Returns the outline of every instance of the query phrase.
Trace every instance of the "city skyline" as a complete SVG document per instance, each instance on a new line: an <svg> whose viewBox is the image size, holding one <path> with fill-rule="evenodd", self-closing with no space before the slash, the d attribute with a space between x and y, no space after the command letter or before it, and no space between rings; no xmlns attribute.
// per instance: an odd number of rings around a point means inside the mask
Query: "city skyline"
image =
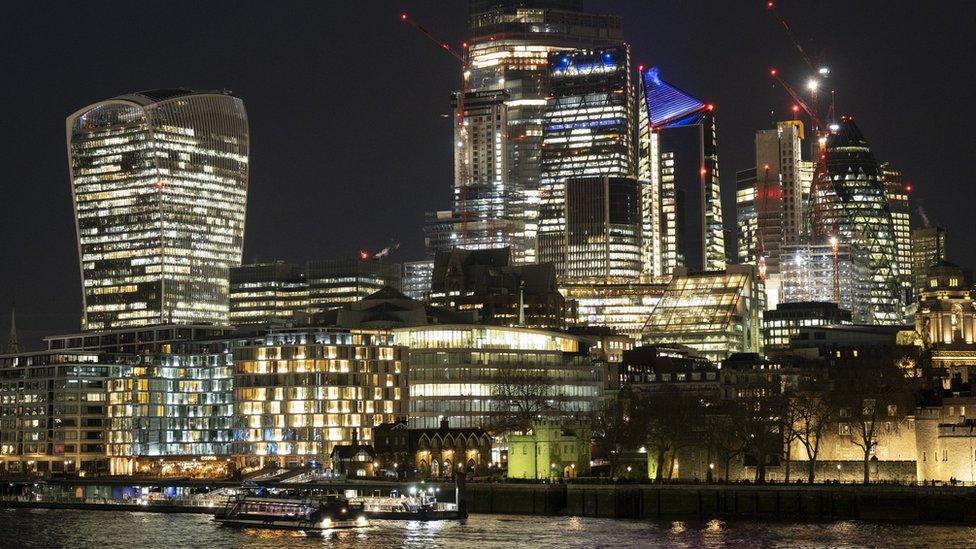
<svg viewBox="0 0 976 549"><path fill-rule="evenodd" d="M97 59L93 69L49 62L43 72L14 60L14 74L30 73L30 115L14 113L13 126L23 128L5 150L18 151L8 175L7 212L0 225L3 248L12 260L4 270L0 310L5 325L10 305L16 300L22 345L36 349L40 335L77 330L81 308L71 211L71 197L60 125L70 113L99 99L157 87L229 88L246 103L252 123L252 171L244 261L351 255L361 248L377 250L395 240L403 243L396 261L421 259L423 212L448 206L452 184L451 134L450 93L458 86L455 62L396 22L403 9L457 43L465 33L465 5L414 8L406 2L391 2L338 18L331 10L292 9L286 16L295 25L325 24L318 35L323 51L300 64L280 58L318 44L312 37L294 36L281 45L262 42L258 32L265 23L240 12L246 32L218 29L200 42L158 48L167 37L149 37L146 45L121 51L112 47L139 25L120 30L111 40L94 36L77 44L79 28L67 29L76 14L66 9L47 24L65 31L64 44L45 42L31 53L45 60L70 46L74 53ZM802 7L796 4L782 6L804 38L820 34L815 48L826 47L838 90L838 112L852 114L864 131L878 160L891 162L916 189L913 211L921 203L934 223L961 235L966 226L965 204L972 204L972 189L953 185L953 174L964 174L966 135L961 118L957 125L926 101L924 114L906 112L908 102L919 106L933 94L948 104L963 105L967 77L952 68L953 57L928 36L914 36L879 53L868 44L880 25L863 26L871 6L844 6L842 11ZM719 150L723 167L723 207L734 212L735 171L750 168L754 132L790 117L788 96L769 81L765 71L774 64L798 78L801 62L762 5L725 7L697 14L700 25L716 25L715 42L755 32L762 40L741 43L747 62L723 54L701 55L696 35L649 23L660 19L688 23L693 8L587 1L589 10L621 14L635 64L653 64L707 101L715 103L720 127ZM177 31L189 39L200 35L223 10L208 7ZM940 17L888 6L885 21L893 34L919 17ZM920 62L929 48L942 52L938 74L948 80L936 83L925 76L932 70L901 53L908 47ZM964 237L950 239L949 259L970 268L976 260ZM373 25L376 44L366 45L342 21ZM958 66L963 68L964 32L943 32L944 41L957 40ZM24 89L5 89L7 104L25 103ZM723 59L731 67L747 66L751 72L713 74ZM904 70L869 70L869 60L897 63ZM166 63L136 68L129 63L148 54ZM14 58L35 39L15 34ZM359 79L365 93L350 93L342 81ZM726 242L734 242L733 216L726 215ZM944 9L948 28L965 20ZM863 42L849 37L852 28L866 32ZM916 83L913 89L899 89L900 77ZM161 4L135 16L150 19ZM921 116L932 119L931 126L912 124ZM827 13L847 13L839 22L826 17ZM269 75L287 79L268 87ZM382 89L392 81L403 88ZM831 24L835 35L822 33Z"/></svg>

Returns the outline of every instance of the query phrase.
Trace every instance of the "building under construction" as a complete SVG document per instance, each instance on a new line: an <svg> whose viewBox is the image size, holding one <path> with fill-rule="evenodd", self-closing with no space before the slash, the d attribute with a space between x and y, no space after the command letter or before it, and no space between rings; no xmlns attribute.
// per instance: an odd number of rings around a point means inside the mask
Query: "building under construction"
<svg viewBox="0 0 976 549"><path fill-rule="evenodd" d="M865 324L871 322L871 313L869 305L870 279L871 275L869 262L864 251L848 244L839 242L835 245L828 241L808 242L784 245L781 252L780 272L782 277L780 303L815 302L828 302L837 304L843 309L851 311L854 323Z"/></svg>

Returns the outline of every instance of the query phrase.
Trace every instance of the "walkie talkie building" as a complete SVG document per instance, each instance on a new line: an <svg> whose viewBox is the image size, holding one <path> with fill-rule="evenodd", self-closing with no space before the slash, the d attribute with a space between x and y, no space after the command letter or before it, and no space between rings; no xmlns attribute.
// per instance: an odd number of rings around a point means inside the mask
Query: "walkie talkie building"
<svg viewBox="0 0 976 549"><path fill-rule="evenodd" d="M228 323L228 270L241 263L248 179L248 121L242 100L221 92L198 92L181 89L163 89L130 94L92 104L67 117L67 147L80 260L84 305L83 329L96 330L158 324Z"/></svg>

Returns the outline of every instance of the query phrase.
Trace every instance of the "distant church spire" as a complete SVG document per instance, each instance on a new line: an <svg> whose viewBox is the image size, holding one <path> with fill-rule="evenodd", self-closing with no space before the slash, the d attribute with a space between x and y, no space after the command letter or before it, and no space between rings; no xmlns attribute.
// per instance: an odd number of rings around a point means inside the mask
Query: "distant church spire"
<svg viewBox="0 0 976 549"><path fill-rule="evenodd" d="M12 306L10 317L10 325L8 341L6 351L8 353L18 353L20 352L16 329L15 308Z"/></svg>

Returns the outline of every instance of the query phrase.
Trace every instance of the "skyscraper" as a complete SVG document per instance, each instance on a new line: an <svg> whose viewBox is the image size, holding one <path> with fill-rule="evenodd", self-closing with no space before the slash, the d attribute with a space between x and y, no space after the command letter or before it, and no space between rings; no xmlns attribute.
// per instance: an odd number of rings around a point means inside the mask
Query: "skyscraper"
<svg viewBox="0 0 976 549"><path fill-rule="evenodd" d="M887 161L880 165L881 177L885 187L891 213L896 246L896 257L897 277L899 285L899 293L903 306L907 306L915 301L912 290L912 262L910 216L910 197L911 185L903 183L901 172L891 167Z"/></svg>
<svg viewBox="0 0 976 549"><path fill-rule="evenodd" d="M670 274L676 266L682 266L694 271L724 269L726 264L713 105L705 103L662 81L657 68L650 68L642 72L640 84L638 178L644 183L643 204L645 224L644 229L644 271L655 275Z"/></svg>
<svg viewBox="0 0 976 549"><path fill-rule="evenodd" d="M755 263L759 268L760 276L766 280L767 306L776 307L781 285L780 268L780 254L783 245L797 242L806 232L806 210L801 153L801 145L804 134L804 125L798 120L778 122L776 129L757 131L755 139L755 162L751 188L746 180L737 180L737 214L740 230L738 252L740 263Z"/></svg>
<svg viewBox="0 0 976 549"><path fill-rule="evenodd" d="M828 136L825 151L826 178L822 182L822 188L814 188L812 201L813 229L814 235L820 238L836 238L843 244L849 243L863 250L867 255L870 271L870 287L868 298L871 322L877 324L896 324L902 322L903 318L897 275L897 246L891 212L885 187L879 167L867 141L851 117L843 116L837 129Z"/></svg>
<svg viewBox="0 0 976 549"><path fill-rule="evenodd" d="M468 64L464 69L466 86L463 121L468 132L467 141L455 139L456 174L453 201L453 239L461 248L512 247L514 261L519 264L536 262L536 238L543 118L549 86L548 57L551 52L585 48L609 47L622 43L620 17L583 12L579 0L470 0ZM468 161L466 176L461 173L460 163Z"/></svg>
<svg viewBox="0 0 976 549"><path fill-rule="evenodd" d="M540 262L554 264L560 281L597 280L638 280L641 270L641 248L640 189L634 176L633 109L629 65L629 49L625 46L595 50L582 50L551 54L549 58L551 89L544 120L539 201L538 257Z"/></svg>
<svg viewBox="0 0 976 549"><path fill-rule="evenodd" d="M88 105L66 118L67 146L82 279L84 310L83 329L91 330L170 323L228 323L228 268L241 264L248 179L248 121L242 100L223 92L199 92L182 89L161 89L125 95Z"/></svg>
<svg viewBox="0 0 976 549"><path fill-rule="evenodd" d="M926 227L911 231L913 293L917 301L924 291L928 268L935 264L946 260L946 243L947 233L945 228L941 227Z"/></svg>

